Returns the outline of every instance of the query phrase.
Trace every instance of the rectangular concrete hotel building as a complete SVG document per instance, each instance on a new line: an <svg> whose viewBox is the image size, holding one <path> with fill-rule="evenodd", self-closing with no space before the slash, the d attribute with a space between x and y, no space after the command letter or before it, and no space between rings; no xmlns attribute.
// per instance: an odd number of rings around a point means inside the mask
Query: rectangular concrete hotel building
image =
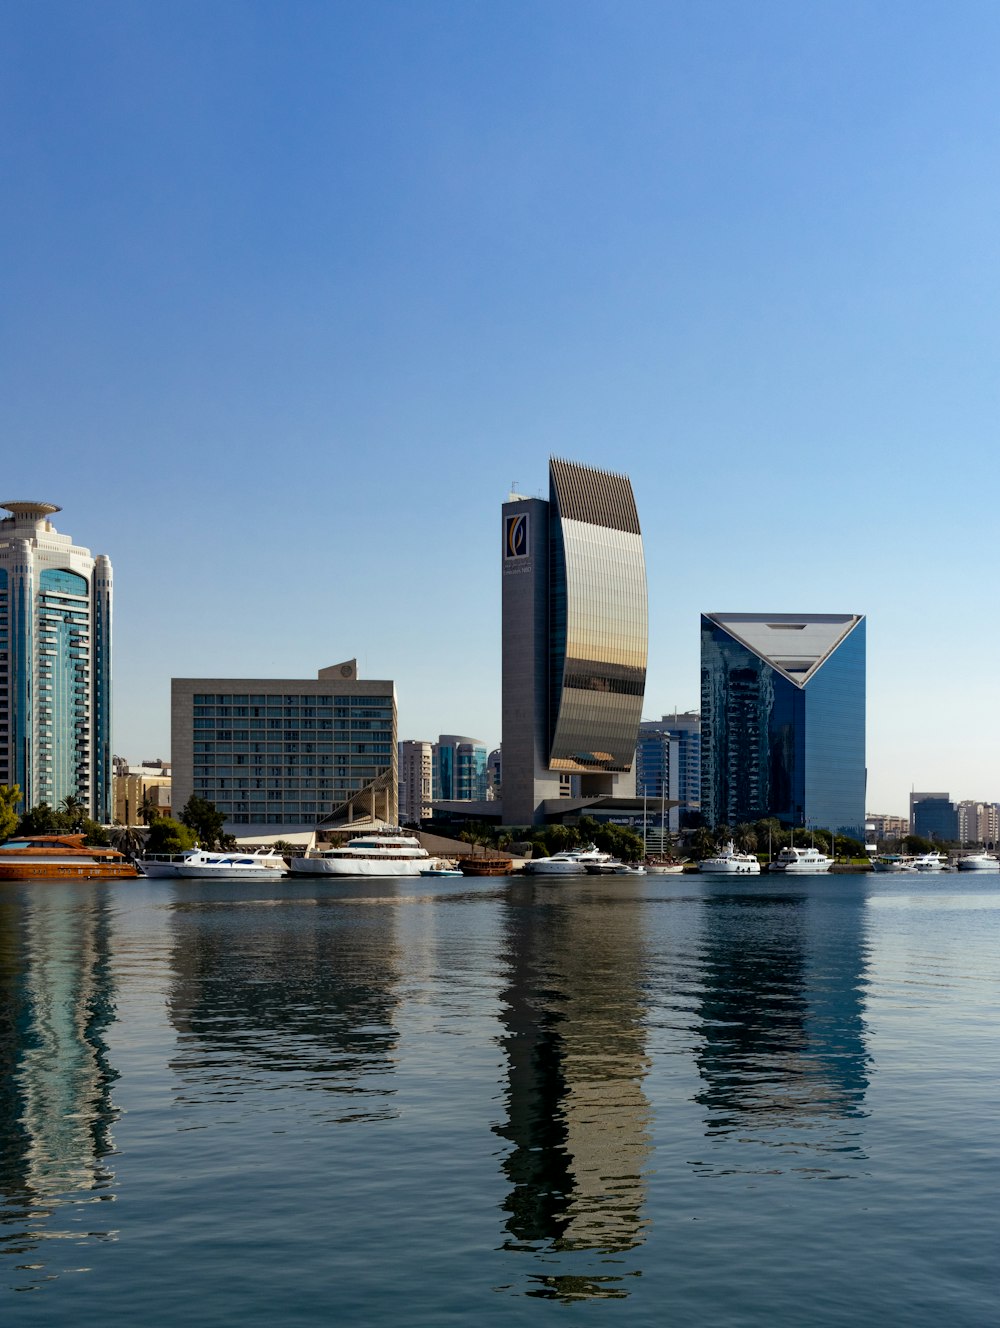
<svg viewBox="0 0 1000 1328"><path fill-rule="evenodd" d="M173 813L178 817L192 792L214 803L226 819L226 830L241 839L262 838L313 830L322 823L327 826L397 822L397 712L394 682L358 679L355 659L320 670L315 679L172 679Z"/></svg>

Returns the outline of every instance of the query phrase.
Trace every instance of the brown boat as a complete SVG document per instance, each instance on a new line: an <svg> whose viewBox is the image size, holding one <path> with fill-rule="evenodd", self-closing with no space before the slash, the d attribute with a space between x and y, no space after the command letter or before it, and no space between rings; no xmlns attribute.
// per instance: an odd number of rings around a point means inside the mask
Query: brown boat
<svg viewBox="0 0 1000 1328"><path fill-rule="evenodd" d="M108 879L113 878L136 879L139 874L135 866L120 853L110 848L85 846L83 833L66 835L48 834L15 837L0 845L0 880L21 880Z"/></svg>
<svg viewBox="0 0 1000 1328"><path fill-rule="evenodd" d="M513 864L511 857L476 857L463 857L458 860L458 865L463 874L479 876L494 876L507 875L511 873Z"/></svg>

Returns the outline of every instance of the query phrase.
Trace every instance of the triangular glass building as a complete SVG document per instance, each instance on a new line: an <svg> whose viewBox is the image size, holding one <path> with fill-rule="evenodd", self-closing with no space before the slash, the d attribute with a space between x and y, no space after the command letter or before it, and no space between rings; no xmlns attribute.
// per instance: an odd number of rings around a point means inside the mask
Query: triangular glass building
<svg viewBox="0 0 1000 1328"><path fill-rule="evenodd" d="M785 826L822 828L863 838L865 802L865 621L862 614L702 614L701 636L702 738L702 813L708 826L734 825L774 816Z"/></svg>

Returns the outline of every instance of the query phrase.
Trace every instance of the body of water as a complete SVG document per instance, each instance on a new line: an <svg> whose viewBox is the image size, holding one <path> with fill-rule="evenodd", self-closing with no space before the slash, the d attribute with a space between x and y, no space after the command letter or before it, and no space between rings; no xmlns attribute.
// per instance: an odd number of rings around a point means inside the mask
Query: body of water
<svg viewBox="0 0 1000 1328"><path fill-rule="evenodd" d="M1000 877L821 877L799 881L697 877L330 882L136 882L0 885L0 1314L4 1325L304 1325L612 1323L688 1326L861 1325L964 1328L995 1323L1000 1275L998 1007L1000 1003Z"/></svg>

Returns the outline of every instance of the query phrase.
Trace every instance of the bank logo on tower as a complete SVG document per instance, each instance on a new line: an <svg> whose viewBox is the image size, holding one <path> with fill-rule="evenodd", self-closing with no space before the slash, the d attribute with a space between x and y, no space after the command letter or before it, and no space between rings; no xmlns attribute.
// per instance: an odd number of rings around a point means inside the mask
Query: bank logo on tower
<svg viewBox="0 0 1000 1328"><path fill-rule="evenodd" d="M522 558L528 556L528 517L526 512L515 516L509 516L505 518L505 559Z"/></svg>

